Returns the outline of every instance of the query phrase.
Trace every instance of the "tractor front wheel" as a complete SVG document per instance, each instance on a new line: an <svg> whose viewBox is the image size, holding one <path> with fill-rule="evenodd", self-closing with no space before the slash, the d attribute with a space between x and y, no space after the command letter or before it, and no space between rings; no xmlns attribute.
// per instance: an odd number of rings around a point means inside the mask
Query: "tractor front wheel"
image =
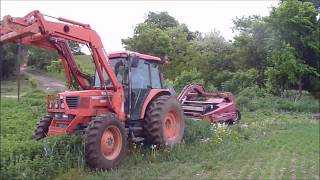
<svg viewBox="0 0 320 180"><path fill-rule="evenodd" d="M146 114L144 121L145 137L147 144L166 145L174 145L178 143L182 140L184 134L184 130L185 126L183 113L182 108L180 104L174 97L166 96L160 96L152 101L150 105L149 105L147 109Z"/></svg>
<svg viewBox="0 0 320 180"><path fill-rule="evenodd" d="M45 138L47 136L50 124L51 124L52 118L52 117L48 115L46 116L42 118L41 118L39 122L37 122L37 126L34 132L33 136L35 140L39 140Z"/></svg>
<svg viewBox="0 0 320 180"><path fill-rule="evenodd" d="M91 121L86 129L85 134L85 159L87 163L91 168L96 169L101 169L103 170L108 169L112 169L118 166L124 157L125 157L126 151L127 140L124 126L120 122L112 112L107 114L101 115L96 117Z"/></svg>

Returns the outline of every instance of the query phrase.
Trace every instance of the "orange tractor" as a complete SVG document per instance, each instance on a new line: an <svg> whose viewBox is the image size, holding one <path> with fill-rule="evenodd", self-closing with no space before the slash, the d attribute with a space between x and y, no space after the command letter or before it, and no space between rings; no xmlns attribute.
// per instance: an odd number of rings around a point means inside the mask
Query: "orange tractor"
<svg viewBox="0 0 320 180"><path fill-rule="evenodd" d="M85 159L88 165L95 169L108 169L116 167L124 157L126 153L128 138L136 142L143 141L147 143L159 145L175 145L182 140L185 126L182 108L176 98L172 96L169 90L163 88L159 65L164 62L159 58L134 52L116 52L106 55L100 37L89 25L62 18L55 18L59 21L50 21L45 19L45 15L36 10L23 17L17 17L5 16L1 22L0 35L1 44L9 42L35 46L52 50L58 53L64 68L69 86L75 81L80 85L81 91L66 91L54 96L48 96L48 104L47 108L48 114L39 121L34 133L34 139L39 140L47 136L71 134L77 131L84 131L85 153ZM87 45L91 51L96 71L93 79L81 72L69 47L69 40Z"/></svg>
<svg viewBox="0 0 320 180"><path fill-rule="evenodd" d="M206 93L200 84L188 84L176 98L171 90L164 88L159 67L164 61L156 57L135 52L123 51L106 54L99 36L89 25L63 18L56 18L57 21L50 21L45 19L45 15L37 11L33 11L23 17L17 17L5 16L1 22L0 31L0 44L11 42L19 44L31 45L57 52L63 65L69 88L75 81L82 90L78 91L65 91L53 96L49 95L47 101L47 110L48 114L39 121L34 133L34 139L39 140L48 136L71 134L77 131L84 132L85 160L90 167L96 169L109 169L117 167L126 154L127 141L140 142L162 146L167 145L171 146L180 142L183 138L185 126L184 115L198 119L207 119L213 122L225 122L232 123L240 120L240 113L236 108L234 97L231 93ZM95 66L95 73L93 78L80 70L76 62L69 45L70 41L83 44L88 46L92 55L92 60Z"/></svg>

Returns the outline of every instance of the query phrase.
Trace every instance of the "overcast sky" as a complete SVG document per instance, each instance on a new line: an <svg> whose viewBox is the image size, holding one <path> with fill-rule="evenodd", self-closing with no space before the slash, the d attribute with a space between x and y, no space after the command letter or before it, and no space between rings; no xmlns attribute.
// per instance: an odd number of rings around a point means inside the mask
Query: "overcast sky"
<svg viewBox="0 0 320 180"><path fill-rule="evenodd" d="M278 1L215 1L10 1L5 1L1 0L1 20L4 15L10 14L12 16L23 16L33 10L40 10L42 13L57 17L62 17L90 24L92 28L98 32L101 38L107 52L115 50L123 50L121 39L126 38L133 35L133 30L136 24L144 21L144 19L149 11L157 12L166 11L172 16L176 18L181 23L185 23L193 31L197 30L204 33L212 31L215 29L219 30L224 37L228 40L232 39L233 35L230 28L233 26L232 19L239 17L251 15L255 15L268 16L272 6L277 6Z"/></svg>

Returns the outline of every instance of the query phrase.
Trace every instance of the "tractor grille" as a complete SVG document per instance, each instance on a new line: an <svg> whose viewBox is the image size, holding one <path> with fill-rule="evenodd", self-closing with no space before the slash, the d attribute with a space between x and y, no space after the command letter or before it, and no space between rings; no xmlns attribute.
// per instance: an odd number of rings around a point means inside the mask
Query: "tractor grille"
<svg viewBox="0 0 320 180"><path fill-rule="evenodd" d="M78 108L80 103L79 102L80 99L79 96L67 96L66 98L66 102L68 106L70 109L74 109Z"/></svg>

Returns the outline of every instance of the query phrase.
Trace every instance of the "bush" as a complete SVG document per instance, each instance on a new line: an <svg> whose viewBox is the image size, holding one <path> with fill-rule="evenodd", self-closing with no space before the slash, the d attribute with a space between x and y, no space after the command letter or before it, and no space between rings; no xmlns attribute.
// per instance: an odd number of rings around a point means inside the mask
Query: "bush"
<svg viewBox="0 0 320 180"><path fill-rule="evenodd" d="M191 119L186 119L185 122L185 131L184 140L187 144L191 143L210 137L210 125L209 121L195 121Z"/></svg>
<svg viewBox="0 0 320 180"><path fill-rule="evenodd" d="M239 106L241 110L254 111L261 109L265 111L287 111L310 112L319 112L319 102L312 98L312 97L308 92L304 92L300 99L297 91L287 91L285 96L280 97L269 94L263 89L253 86L255 87L249 87L242 90L236 97L237 101L237 105Z"/></svg>
<svg viewBox="0 0 320 180"><path fill-rule="evenodd" d="M31 79L30 82L31 89L33 90L37 89L38 85L38 84L37 80L33 79Z"/></svg>
<svg viewBox="0 0 320 180"><path fill-rule="evenodd" d="M222 83L222 90L231 92L236 93L240 92L242 89L247 87L254 86L256 83L257 74L258 74L257 70L253 69L250 69L246 71L238 71L232 74L232 78Z"/></svg>
<svg viewBox="0 0 320 180"><path fill-rule="evenodd" d="M47 66L47 70L50 72L54 72L59 73L63 70L63 66L61 62L58 60L55 60L51 61L49 66Z"/></svg>
<svg viewBox="0 0 320 180"><path fill-rule="evenodd" d="M184 86L191 83L195 83L204 84L204 80L201 77L201 76L200 72L196 69L195 68L190 71L182 71L181 75L177 76L173 83L174 85L174 89L178 92L180 92Z"/></svg>

